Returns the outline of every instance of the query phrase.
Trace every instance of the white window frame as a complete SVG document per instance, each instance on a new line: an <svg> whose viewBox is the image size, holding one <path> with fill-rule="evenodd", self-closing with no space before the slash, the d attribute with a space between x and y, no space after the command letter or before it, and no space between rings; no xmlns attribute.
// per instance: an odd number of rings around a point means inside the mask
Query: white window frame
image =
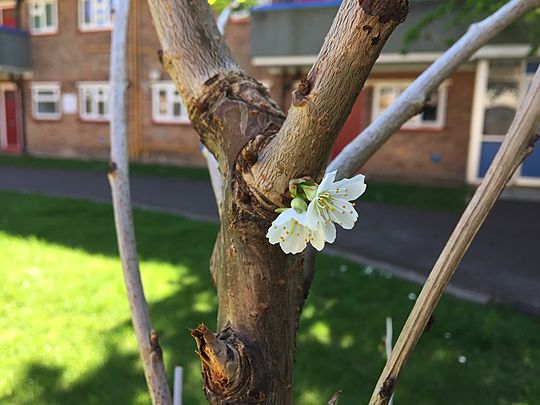
<svg viewBox="0 0 540 405"><path fill-rule="evenodd" d="M152 118L154 122L161 123L190 123L186 107L181 98L180 95L176 95L176 87L172 81L160 81L152 84ZM159 93L164 89L167 93L167 110L166 114L161 114L159 110ZM173 115L173 105L175 101L181 103L181 115L178 117Z"/></svg>
<svg viewBox="0 0 540 405"><path fill-rule="evenodd" d="M438 89L438 102L437 117L436 121L422 121L419 113L406 122L401 128L409 130L439 130L444 129L446 121L447 99L448 87L449 83L445 81ZM395 100L399 97L398 90L399 87L407 87L411 85L412 81L383 81L372 82L373 90L372 115L372 121L384 111L379 108L380 105L381 89L391 87L393 88L395 95Z"/></svg>
<svg viewBox="0 0 540 405"><path fill-rule="evenodd" d="M108 3L107 11L109 14L109 18L107 23L101 25L97 24L97 12L99 9L98 3L97 5L98 0L78 0L78 11L79 29L82 31L108 31L112 29L113 23L113 16L112 9L114 4L114 0L102 0ZM90 18L90 22L85 22L85 1L91 1L92 5L91 4L92 15Z"/></svg>
<svg viewBox="0 0 540 405"><path fill-rule="evenodd" d="M77 84L79 96L79 117L84 121L108 122L110 118L109 99L109 82L79 82ZM92 93L91 110L93 111L87 112L86 109L86 104L85 95L88 91ZM106 114L98 114L98 102L104 102ZM104 94L101 99L98 96L98 91L103 90Z"/></svg>
<svg viewBox="0 0 540 405"><path fill-rule="evenodd" d="M59 82L35 82L31 84L31 93L32 117L38 120L58 120L62 117L61 104L61 86ZM56 103L56 113L40 113L38 110L38 102L52 102ZM52 91L53 95L40 95L39 91Z"/></svg>
<svg viewBox="0 0 540 405"><path fill-rule="evenodd" d="M476 71L474 96L470 134L468 159L467 162L467 183L479 185L484 178L479 176L479 171L483 142L503 142L505 135L491 135L483 133L488 84L490 79L490 69L492 63L497 63L498 59L480 59L477 64ZM508 186L540 187L540 179L521 176L522 165L520 165L508 182ZM519 91L519 99L516 108L516 113L520 103L526 95L531 74L527 74L525 69L526 59L521 61L521 75L515 79L520 82Z"/></svg>
<svg viewBox="0 0 540 405"><path fill-rule="evenodd" d="M32 35L52 34L58 32L58 5L57 0L32 0L28 2L29 30ZM45 26L46 18L46 4L51 4L53 10L51 15L52 21L52 26ZM44 26L40 27L35 27L34 25L35 21L34 18L36 14L36 4L39 8L39 13Z"/></svg>

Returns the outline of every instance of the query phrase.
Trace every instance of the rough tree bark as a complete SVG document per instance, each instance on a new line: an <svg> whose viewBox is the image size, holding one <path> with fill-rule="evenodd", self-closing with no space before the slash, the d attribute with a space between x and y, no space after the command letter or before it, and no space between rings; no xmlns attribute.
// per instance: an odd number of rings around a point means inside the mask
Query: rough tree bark
<svg viewBox="0 0 540 405"><path fill-rule="evenodd" d="M111 41L110 75L111 135L111 155L109 177L112 193L117 238L132 321L139 348L145 376L153 404L166 405L173 404L165 373L161 349L158 343L157 334L153 331L148 307L145 297L140 274L132 215L128 167L128 156L126 130L126 115L125 100L127 84L125 56L129 8L129 0L119 1L115 10L115 19Z"/></svg>
<svg viewBox="0 0 540 405"><path fill-rule="evenodd" d="M213 334L203 324L191 332L198 342L206 397L213 404L249 404L260 403L286 405L292 403L292 375L296 333L300 314L314 272L313 255L285 255L279 247L269 244L265 235L278 207L282 207L288 202L287 189L289 180L304 176L319 179L323 172L333 143L386 40L397 25L405 19L408 9L407 0L345 0L341 6L316 63L294 93L293 104L287 117L270 98L265 88L238 68L219 34L206 0L148 0L162 48L163 65L175 82L189 110L191 122L209 151L216 157L223 179L223 193L221 227L212 257L211 270L218 297L218 334Z"/></svg>

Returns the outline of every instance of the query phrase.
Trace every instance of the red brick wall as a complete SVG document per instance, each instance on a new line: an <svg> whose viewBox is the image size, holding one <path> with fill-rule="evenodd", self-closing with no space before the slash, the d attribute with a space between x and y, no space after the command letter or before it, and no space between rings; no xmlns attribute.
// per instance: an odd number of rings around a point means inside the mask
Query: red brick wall
<svg viewBox="0 0 540 405"><path fill-rule="evenodd" d="M474 85L474 72L460 72L450 76L447 97L446 120L443 130L402 130L393 135L387 143L375 154L362 171L372 177L393 180L404 180L416 182L442 183L464 183L465 181ZM395 74L372 74L371 80L392 78L393 79L409 78L414 79L417 75L407 75ZM366 99L367 117L371 120L372 97ZM440 161L432 160L433 155L440 155Z"/></svg>
<svg viewBox="0 0 540 405"><path fill-rule="evenodd" d="M456 184L465 182L474 84L474 71L464 71L452 75L448 80L445 126L440 129L406 129L398 131L370 160L360 171L372 178L401 181ZM339 136L331 155L335 156L341 148L372 122L373 107L373 83L378 80L414 80L420 72L416 73L387 72L379 73L375 71L370 76L350 115L344 128ZM354 131L355 126L360 130Z"/></svg>
<svg viewBox="0 0 540 405"><path fill-rule="evenodd" d="M82 155L90 157L105 155L108 142L108 123L83 123L76 114L63 114L61 119L57 121L36 120L32 116L30 86L30 82L51 81L61 82L61 92L77 94L76 82L81 81L100 81L108 79L108 46L109 32L79 33L76 0L58 1L58 33L52 34L31 36L31 44L33 71L32 80L25 83L26 123L26 145L29 153L64 156L78 156ZM28 7L26 1L23 5L22 21L23 27L27 28Z"/></svg>
<svg viewBox="0 0 540 405"><path fill-rule="evenodd" d="M81 157L87 158L108 156L109 134L109 123L86 122L80 119L78 114L63 114L59 121L36 120L32 116L30 86L31 82L50 81L61 82L61 92L78 94L77 81L108 81L110 32L81 32L78 27L77 0L58 0L59 30L56 34L31 36L33 79L25 83L27 151L31 154L39 155ZM199 149L198 137L189 124L157 124L152 121L150 71L155 70L161 73L160 80L169 80L161 68L157 55L159 45L146 0L134 0L131 7L128 58L128 77L130 84L127 95L129 144L132 157L144 161L165 161L188 165L204 165ZM22 22L24 28L28 27L28 7L23 5Z"/></svg>
<svg viewBox="0 0 540 405"><path fill-rule="evenodd" d="M139 99L140 139L141 149L140 160L150 162L168 162L192 166L200 166L205 164L199 149L199 137L189 124L169 124L157 123L152 120L151 75L153 71L160 73L159 80L170 80L169 76L163 71L157 55L160 46L146 0L137 0L139 5L136 27L138 27L138 33L133 28L131 32L132 37L138 35L139 46L137 55L130 53L130 65L132 72L138 59L140 95ZM134 19L132 14L132 24Z"/></svg>

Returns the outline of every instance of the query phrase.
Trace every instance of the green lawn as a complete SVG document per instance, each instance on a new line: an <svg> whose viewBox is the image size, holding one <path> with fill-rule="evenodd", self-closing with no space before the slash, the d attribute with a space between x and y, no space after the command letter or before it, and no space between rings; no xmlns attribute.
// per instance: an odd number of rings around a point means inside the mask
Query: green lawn
<svg viewBox="0 0 540 405"><path fill-rule="evenodd" d="M363 200L401 206L414 207L420 209L442 210L456 213L461 212L472 195L472 189L467 186L449 187L420 185L416 184L406 184L372 181L368 178L369 192L364 195ZM44 168L54 168L58 169L94 171L106 173L108 169L108 163L104 161L89 161L62 159L51 159L0 155L0 166ZM204 168L190 168L168 165L130 164L130 173L135 174L152 175L209 180L208 170Z"/></svg>
<svg viewBox="0 0 540 405"><path fill-rule="evenodd" d="M0 192L0 404L75 404L148 404L148 398L130 323L116 247L111 209L108 205ZM425 334L410 361L398 386L395 404L537 404L540 395L540 322L507 309L470 304L446 296L436 311L436 321L431 330ZM319 405L325 403L338 388L344 390L340 405L365 403L383 365L382 342L386 315L393 316L396 329L400 328L413 303L408 295L419 292L418 286L361 267L344 260L322 255L309 299L304 310L299 334L295 381L296 405ZM185 404L203 404L198 362L188 329L203 321L213 328L216 306L207 267L217 227L163 214L137 211L135 215L144 281L155 325L160 334L169 375L174 365L185 366ZM464 363L458 361L461 355L467 357Z"/></svg>

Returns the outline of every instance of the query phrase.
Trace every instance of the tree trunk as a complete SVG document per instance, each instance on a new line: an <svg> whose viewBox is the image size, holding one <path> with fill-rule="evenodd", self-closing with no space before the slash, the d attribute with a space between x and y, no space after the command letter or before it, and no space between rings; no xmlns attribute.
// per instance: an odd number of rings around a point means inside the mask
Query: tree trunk
<svg viewBox="0 0 540 405"><path fill-rule="evenodd" d="M292 381L296 334L300 315L314 272L314 256L311 252L289 256L267 241L266 232L277 215L274 209L289 205L288 184L291 179L310 176L317 180L322 176L332 145L385 42L393 30L406 16L408 8L407 0L346 0L342 3L316 63L294 93L292 106L287 117L279 109L263 86L240 70L234 62L216 27L206 0L148 0L161 43L164 67L175 81L189 110L191 122L205 145L217 160L222 178L221 227L212 257L211 272L217 291L219 309L216 336L202 324L191 332L197 341L202 367L204 390L211 404L266 404L287 405L292 403Z"/></svg>

